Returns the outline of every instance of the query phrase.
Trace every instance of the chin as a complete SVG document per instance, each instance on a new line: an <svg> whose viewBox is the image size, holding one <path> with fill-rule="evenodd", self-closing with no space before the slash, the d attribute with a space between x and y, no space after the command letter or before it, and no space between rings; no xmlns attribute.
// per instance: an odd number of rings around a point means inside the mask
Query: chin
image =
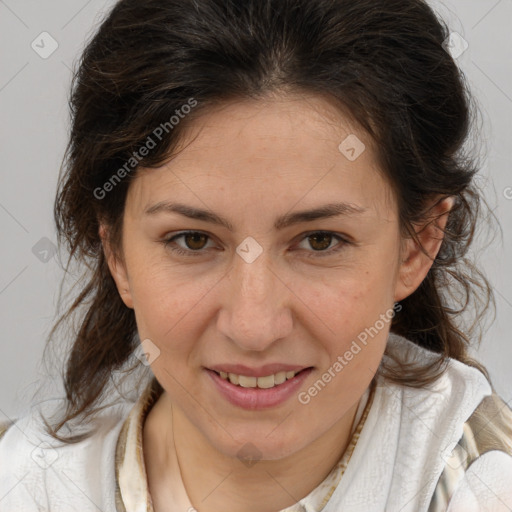
<svg viewBox="0 0 512 512"><path fill-rule="evenodd" d="M232 437L225 437L221 440L217 439L210 439L210 441L216 449L228 457L237 458L242 461L273 460L280 460L288 457L294 454L303 448L305 441L304 436L294 437L283 433L277 438L271 439L267 434L263 434L260 429L259 432L248 432L244 435L237 434Z"/></svg>

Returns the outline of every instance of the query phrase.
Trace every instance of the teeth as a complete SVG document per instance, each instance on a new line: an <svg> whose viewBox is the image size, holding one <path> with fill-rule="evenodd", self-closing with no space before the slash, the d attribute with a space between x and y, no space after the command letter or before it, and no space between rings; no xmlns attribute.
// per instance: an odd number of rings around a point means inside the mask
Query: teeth
<svg viewBox="0 0 512 512"><path fill-rule="evenodd" d="M285 381L294 377L298 372L291 371L285 372L283 371L276 374L260 377L254 377L239 375L232 373L221 372L219 372L222 379L229 380L232 384L247 388L255 388L268 389L284 383Z"/></svg>
<svg viewBox="0 0 512 512"><path fill-rule="evenodd" d="M252 388L256 387L258 378L254 377L249 377L241 375L239 376L238 377L239 384L241 387L245 387L247 388L252 387Z"/></svg>
<svg viewBox="0 0 512 512"><path fill-rule="evenodd" d="M268 375L270 376L260 377L257 380L257 384L258 388L266 389L274 387L275 383L275 379L274 375Z"/></svg>
<svg viewBox="0 0 512 512"><path fill-rule="evenodd" d="M274 381L276 385L278 385L284 383L286 380L286 372L282 371L284 372L278 372L278 373L274 375Z"/></svg>

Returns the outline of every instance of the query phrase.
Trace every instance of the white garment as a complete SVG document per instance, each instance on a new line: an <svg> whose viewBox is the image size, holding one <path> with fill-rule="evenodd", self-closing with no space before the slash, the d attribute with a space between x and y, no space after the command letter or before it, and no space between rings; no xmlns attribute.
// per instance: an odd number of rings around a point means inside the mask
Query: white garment
<svg viewBox="0 0 512 512"><path fill-rule="evenodd" d="M435 488L447 459L463 434L463 425L484 398L492 393L486 378L476 370L451 359L443 376L429 389L409 388L389 382L379 375L372 405L351 459L339 484L322 512L427 512ZM99 429L92 437L76 444L61 445L42 431L41 423L35 413L18 419L0 440L0 512L90 512L115 512L115 450L120 431L134 404L128 402L110 407L94 420ZM455 491L447 512L467 512L480 511L507 512L512 510L512 455L496 450L483 454L472 464ZM397 335L391 335L388 342L394 351L407 360L414 359L427 360L432 354ZM309 507L307 497L298 502L306 512L320 512ZM54 447L41 450L39 445L45 442ZM142 512L143 508L126 508L127 512Z"/></svg>

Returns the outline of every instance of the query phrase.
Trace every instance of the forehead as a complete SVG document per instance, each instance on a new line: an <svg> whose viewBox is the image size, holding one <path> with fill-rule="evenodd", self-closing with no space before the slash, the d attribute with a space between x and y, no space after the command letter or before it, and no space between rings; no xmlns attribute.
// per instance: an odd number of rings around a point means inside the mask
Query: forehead
<svg viewBox="0 0 512 512"><path fill-rule="evenodd" d="M298 201L304 206L335 201L357 202L384 215L395 207L391 189L379 166L373 142L365 131L352 119L323 98L316 96L293 96L261 100L232 102L208 111L191 123L168 163L157 169L140 169L130 187L127 204L135 213L144 210L148 204L179 197L210 205L218 196L226 207L226 198L233 207L245 205L249 198L272 207L272 202L281 202L277 206L291 206Z"/></svg>

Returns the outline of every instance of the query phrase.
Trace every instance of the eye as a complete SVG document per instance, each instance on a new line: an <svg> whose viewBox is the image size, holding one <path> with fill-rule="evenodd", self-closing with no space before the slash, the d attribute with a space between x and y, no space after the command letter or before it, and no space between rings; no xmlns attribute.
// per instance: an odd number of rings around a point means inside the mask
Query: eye
<svg viewBox="0 0 512 512"><path fill-rule="evenodd" d="M322 257L331 255L342 250L347 245L351 243L344 238L334 233L326 231L319 231L315 232L311 232L306 234L300 243L306 242L314 251L309 251L307 247L305 250L311 253L307 257ZM336 238L339 242L333 246L331 244Z"/></svg>
<svg viewBox="0 0 512 512"><path fill-rule="evenodd" d="M196 256L200 255L210 237L204 233L196 231L188 231L186 232L182 232L162 241L165 247L180 255L192 256ZM180 245L175 241L182 238L186 247Z"/></svg>
<svg viewBox="0 0 512 512"><path fill-rule="evenodd" d="M306 257L322 257L331 255L340 251L351 242L339 235L328 231L307 232L303 237L300 243L307 243L309 247L301 248L297 245L300 249L310 253ZM211 237L205 233L197 231L184 231L162 241L165 247L177 254L187 256L199 256L204 253L208 242ZM178 244L177 240L182 239L184 245ZM338 243L333 246L332 243L338 239Z"/></svg>

